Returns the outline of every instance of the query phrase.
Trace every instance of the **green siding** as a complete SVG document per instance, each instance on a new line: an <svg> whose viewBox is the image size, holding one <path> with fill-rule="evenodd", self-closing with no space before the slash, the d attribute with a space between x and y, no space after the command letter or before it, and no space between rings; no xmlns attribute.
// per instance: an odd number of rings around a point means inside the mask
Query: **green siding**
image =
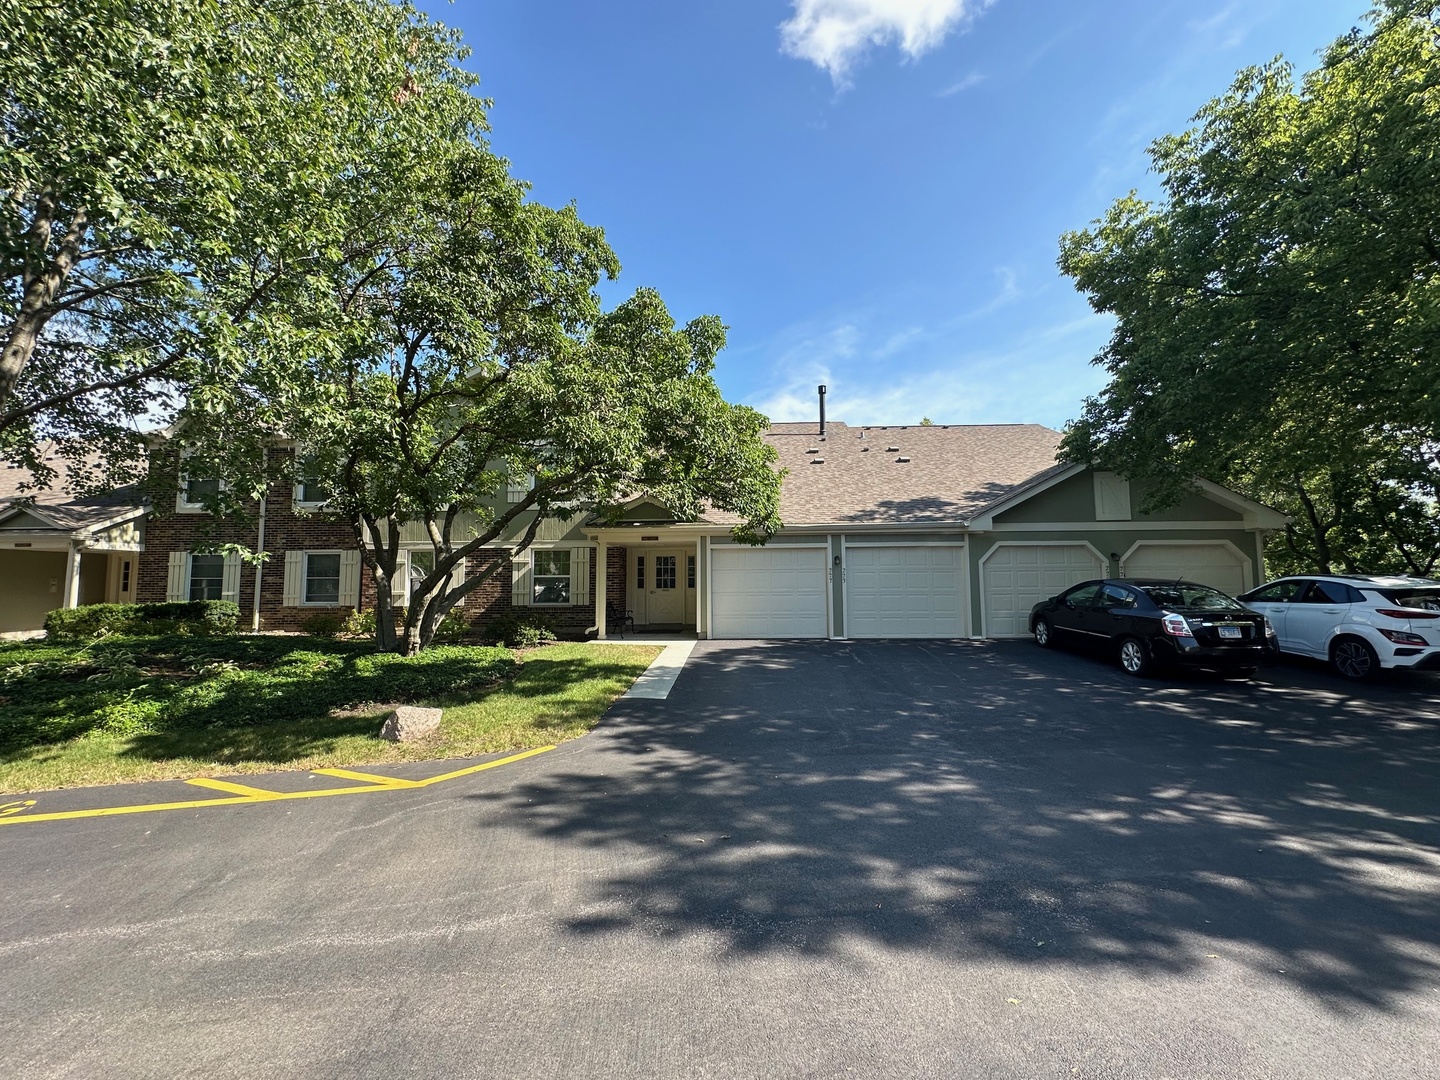
<svg viewBox="0 0 1440 1080"><path fill-rule="evenodd" d="M1023 502L996 515L995 522L1014 523L1089 522L1095 521L1093 481L1089 472L1084 472L1030 497Z"/></svg>
<svg viewBox="0 0 1440 1080"><path fill-rule="evenodd" d="M1065 522L1095 522L1094 485L1092 473L1086 471L1035 495L1016 506L995 515L996 523L1019 524ZM1143 504L1148 487L1142 483L1133 483L1131 490L1131 501L1136 521L1174 521L1179 522L1242 521L1243 514L1197 493L1189 494L1176 504L1151 514L1140 514L1137 509ZM1252 547L1248 542L1242 549L1248 553Z"/></svg>

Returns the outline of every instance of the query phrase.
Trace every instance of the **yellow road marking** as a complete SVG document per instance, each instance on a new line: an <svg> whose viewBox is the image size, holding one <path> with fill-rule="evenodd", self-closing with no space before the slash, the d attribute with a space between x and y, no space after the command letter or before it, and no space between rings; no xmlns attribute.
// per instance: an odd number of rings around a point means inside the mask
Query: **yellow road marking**
<svg viewBox="0 0 1440 1080"><path fill-rule="evenodd" d="M366 786L289 792L276 792L209 778L195 778L185 782L196 786L234 793L231 797L28 814L23 812L37 802L27 799L23 805L12 803L0 805L0 826L33 822L112 816L162 811L195 809L390 791L425 787L492 769L551 751L556 746L548 745L418 781L401 780L338 769L316 769L312 772L352 779L374 780Z"/></svg>
<svg viewBox="0 0 1440 1080"><path fill-rule="evenodd" d="M230 793L236 795L250 796L254 798L267 800L279 797L279 793L227 781L203 777L191 779L184 782L192 785Z"/></svg>
<svg viewBox="0 0 1440 1080"><path fill-rule="evenodd" d="M387 787L404 788L410 788L424 786L421 782L400 778L372 774L339 768L317 768L310 771L316 774L371 783Z"/></svg>
<svg viewBox="0 0 1440 1080"><path fill-rule="evenodd" d="M501 759L465 768L417 782L419 786L428 786L491 769L550 751L556 748L553 744L529 750Z"/></svg>

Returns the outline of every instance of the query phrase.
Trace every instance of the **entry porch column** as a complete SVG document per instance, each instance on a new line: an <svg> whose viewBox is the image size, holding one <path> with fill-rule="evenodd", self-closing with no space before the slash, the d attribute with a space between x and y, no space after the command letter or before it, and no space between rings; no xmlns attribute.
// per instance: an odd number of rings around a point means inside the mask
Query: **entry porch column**
<svg viewBox="0 0 1440 1080"><path fill-rule="evenodd" d="M73 540L70 544L67 557L63 607L67 609L72 609L79 606L80 587L81 581L80 551L78 546Z"/></svg>

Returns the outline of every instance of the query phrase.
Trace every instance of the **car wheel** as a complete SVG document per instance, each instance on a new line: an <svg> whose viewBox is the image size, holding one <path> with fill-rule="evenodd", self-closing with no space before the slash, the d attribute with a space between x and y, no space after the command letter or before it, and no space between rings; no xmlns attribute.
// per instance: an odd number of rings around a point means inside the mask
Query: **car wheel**
<svg viewBox="0 0 1440 1080"><path fill-rule="evenodd" d="M1119 648L1119 661L1121 666L1128 674L1138 677L1147 674L1153 666L1151 658L1143 643L1134 637L1127 637L1121 641Z"/></svg>
<svg viewBox="0 0 1440 1080"><path fill-rule="evenodd" d="M1379 659L1375 651L1367 642L1360 638L1347 636L1337 639L1332 645L1330 651L1330 663L1335 672L1345 678L1357 681L1364 681L1374 678L1380 671Z"/></svg>
<svg viewBox="0 0 1440 1080"><path fill-rule="evenodd" d="M1047 618L1039 617L1035 621L1032 631L1036 644L1045 648L1053 647L1053 629Z"/></svg>

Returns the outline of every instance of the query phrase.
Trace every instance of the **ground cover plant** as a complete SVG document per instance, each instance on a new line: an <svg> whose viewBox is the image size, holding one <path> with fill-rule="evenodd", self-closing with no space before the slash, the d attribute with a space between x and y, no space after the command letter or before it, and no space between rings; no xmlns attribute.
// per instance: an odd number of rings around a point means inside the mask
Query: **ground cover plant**
<svg viewBox="0 0 1440 1080"><path fill-rule="evenodd" d="M204 639L189 637L109 637L86 645L50 642L0 645L0 791L19 791L111 782L464 756L537 745L583 735L656 655L654 647L559 645L518 654L501 647L437 646L413 658L375 651L370 643L278 636L239 636ZM446 709L442 732L433 740L398 747L378 739L379 721L390 704L420 702Z"/></svg>

